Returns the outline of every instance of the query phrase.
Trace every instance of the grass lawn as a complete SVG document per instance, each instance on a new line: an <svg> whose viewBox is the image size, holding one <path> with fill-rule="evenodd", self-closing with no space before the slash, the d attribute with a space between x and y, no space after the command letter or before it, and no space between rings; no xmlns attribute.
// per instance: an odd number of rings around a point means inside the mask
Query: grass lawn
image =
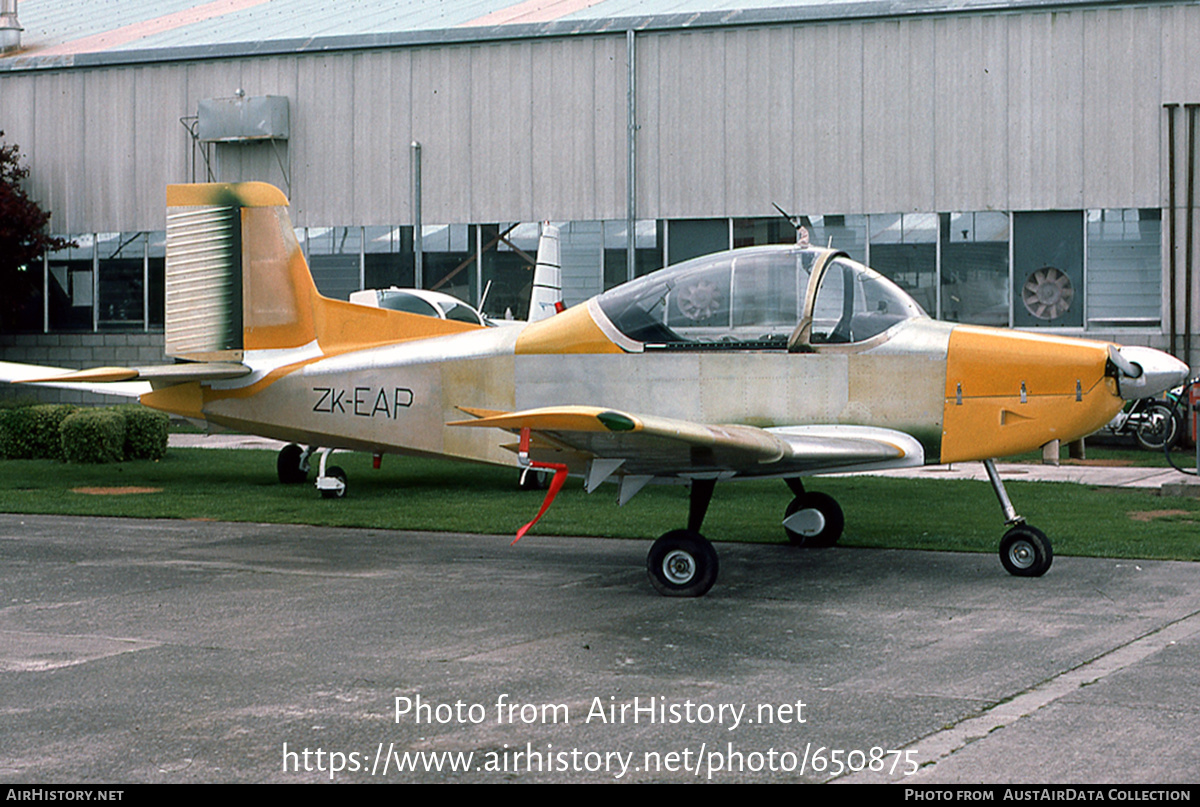
<svg viewBox="0 0 1200 807"><path fill-rule="evenodd" d="M537 512L543 494L516 490L516 470L387 456L381 470L373 470L368 454L338 454L334 460L349 476L349 494L342 500L323 500L311 485L284 486L276 481L274 452L246 450L172 449L166 459L103 465L77 465L38 460L0 461L0 512L204 519L503 534L512 533ZM1200 501L1131 490L1096 489L1074 484L1006 482L1017 510L1052 538L1055 554L1200 560ZM806 480L807 487L834 495L847 515L843 545L994 553L1004 529L999 506L987 482L831 477ZM582 535L650 539L687 523L687 489L680 486L649 486L622 509L615 506L616 486L606 485L587 496L579 480L570 480L552 507L525 540L535 540L538 534ZM791 494L780 480L718 484L703 530L714 541L783 542L780 522ZM85 488L153 488L151 493L79 492Z"/></svg>

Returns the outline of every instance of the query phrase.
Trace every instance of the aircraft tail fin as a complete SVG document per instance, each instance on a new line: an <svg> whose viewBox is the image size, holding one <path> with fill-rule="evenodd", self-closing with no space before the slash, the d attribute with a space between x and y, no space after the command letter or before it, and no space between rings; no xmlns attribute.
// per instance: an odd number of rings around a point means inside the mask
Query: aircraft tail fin
<svg viewBox="0 0 1200 807"><path fill-rule="evenodd" d="M546 222L540 237L534 274L528 320L533 322L545 319L563 310L561 284L560 230Z"/></svg>
<svg viewBox="0 0 1200 807"><path fill-rule="evenodd" d="M199 361L240 361L245 351L291 349L317 343L324 354L458 332L480 326L381 309L373 309L323 297L316 288L288 214L288 201L280 190L263 182L232 184L217 183L168 186L167 193L167 237L165 335L168 356Z"/></svg>

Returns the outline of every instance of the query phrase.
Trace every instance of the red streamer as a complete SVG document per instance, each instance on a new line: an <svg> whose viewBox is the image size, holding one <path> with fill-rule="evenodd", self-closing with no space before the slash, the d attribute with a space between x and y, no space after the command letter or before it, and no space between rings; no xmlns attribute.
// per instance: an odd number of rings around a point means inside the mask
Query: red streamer
<svg viewBox="0 0 1200 807"><path fill-rule="evenodd" d="M523 526L517 531L516 536L510 545L515 545L526 533L545 513L565 482L568 470L566 465L549 463L531 462L529 466L532 469L536 468L553 469L555 472L542 505L535 518Z"/></svg>

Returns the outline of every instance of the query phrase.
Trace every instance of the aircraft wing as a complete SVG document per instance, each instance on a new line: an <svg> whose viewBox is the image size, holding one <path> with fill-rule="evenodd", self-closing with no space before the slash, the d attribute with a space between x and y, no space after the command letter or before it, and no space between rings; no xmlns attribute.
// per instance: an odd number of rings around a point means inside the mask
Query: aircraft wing
<svg viewBox="0 0 1200 807"><path fill-rule="evenodd" d="M164 386L187 381L230 379L249 374L252 369L242 364L228 362L206 362L184 363L136 368L106 367L78 371L62 368L4 362L0 362L0 381L76 390L135 398L152 390L153 386Z"/></svg>
<svg viewBox="0 0 1200 807"><path fill-rule="evenodd" d="M618 469L623 475L640 477L759 476L797 476L803 474L924 465L924 449L914 437L896 430L836 424L762 428L745 425L712 425L586 406L563 406L510 412L462 408L476 419L449 424L470 427L492 427L518 432L529 428L531 439L529 454L534 460L566 463L574 472L584 472L583 462L588 462L589 490L597 484L595 468L602 467L606 478Z"/></svg>

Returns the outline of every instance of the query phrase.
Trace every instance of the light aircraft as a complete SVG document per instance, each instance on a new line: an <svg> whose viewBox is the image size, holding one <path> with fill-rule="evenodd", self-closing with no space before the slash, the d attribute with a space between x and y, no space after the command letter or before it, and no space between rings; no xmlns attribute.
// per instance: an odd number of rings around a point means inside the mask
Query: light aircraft
<svg viewBox="0 0 1200 807"><path fill-rule="evenodd" d="M1107 423L1125 402L1179 385L1188 367L1158 350L934 321L894 283L835 250L796 245L748 248L707 256L645 275L546 319L514 327L494 328L329 300L317 293L288 218L286 198L270 184L171 185L167 193L166 348L181 364L150 368L103 368L28 380L56 383L150 383L140 402L168 412L286 441L370 452L446 457L554 471L539 519L569 474L583 477L588 492L611 478L623 505L649 482L690 485L687 525L655 540L646 563L653 587L667 596L702 596L718 578L718 556L700 531L716 481L770 477L784 479L795 493L782 524L793 545L830 546L843 533L844 515L835 500L802 485L804 475L982 460L1009 526L1000 543L1001 564L1013 575L1040 576L1052 565L1052 543L1014 511L992 459L1087 435ZM323 453L317 487L331 484Z"/></svg>
<svg viewBox="0 0 1200 807"><path fill-rule="evenodd" d="M409 312L438 318L468 322L479 325L486 324L484 316L475 308L448 294L420 289L404 289L393 286L385 289L366 289L353 292L349 295L349 302L360 305Z"/></svg>
<svg viewBox="0 0 1200 807"><path fill-rule="evenodd" d="M509 312L507 318L491 318L482 313L483 302L478 309L446 293L431 290L393 287L385 289L363 289L349 294L349 301L357 304L400 311L481 325L502 326L517 324ZM525 322L538 321L563 310L561 291L560 230L546 221L542 227L531 286L529 317ZM485 299L491 281L482 293Z"/></svg>

